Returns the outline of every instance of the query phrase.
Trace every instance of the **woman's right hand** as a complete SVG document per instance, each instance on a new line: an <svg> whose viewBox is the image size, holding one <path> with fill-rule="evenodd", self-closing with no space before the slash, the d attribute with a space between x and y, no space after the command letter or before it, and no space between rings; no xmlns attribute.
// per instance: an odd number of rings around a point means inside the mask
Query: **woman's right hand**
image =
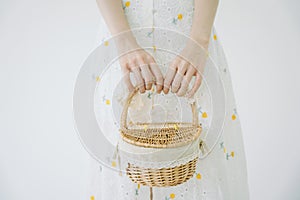
<svg viewBox="0 0 300 200"><path fill-rule="evenodd" d="M140 92L143 93L147 90L149 90L152 88L153 84L156 85L156 89L157 93L161 92L163 88L163 76L159 67L152 56L138 45L134 40L129 40L128 38L124 38L121 40L117 41L117 45L120 57L119 61L121 66L124 77L125 83L130 91L134 90L135 87L138 87ZM130 78L130 73L134 74L136 85L134 86Z"/></svg>

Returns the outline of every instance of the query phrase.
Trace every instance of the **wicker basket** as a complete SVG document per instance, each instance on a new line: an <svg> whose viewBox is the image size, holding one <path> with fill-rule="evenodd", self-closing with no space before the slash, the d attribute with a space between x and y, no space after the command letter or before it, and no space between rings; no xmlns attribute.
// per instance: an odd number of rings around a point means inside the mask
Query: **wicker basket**
<svg viewBox="0 0 300 200"><path fill-rule="evenodd" d="M146 148L157 148L161 149L170 148L182 147L190 144L199 138L201 130L201 126L198 122L198 115L196 111L196 102L192 103L191 106L193 117L192 123L184 122L149 123L137 123L128 125L127 122L128 109L133 98L137 93L139 89L136 89L129 94L125 103L121 117L121 126L120 131L122 139L129 144ZM185 182L191 178L195 172L198 156L188 162L178 166L167 168L144 168L128 162L128 166L126 169L127 174L133 182L152 187L164 187L175 186Z"/></svg>

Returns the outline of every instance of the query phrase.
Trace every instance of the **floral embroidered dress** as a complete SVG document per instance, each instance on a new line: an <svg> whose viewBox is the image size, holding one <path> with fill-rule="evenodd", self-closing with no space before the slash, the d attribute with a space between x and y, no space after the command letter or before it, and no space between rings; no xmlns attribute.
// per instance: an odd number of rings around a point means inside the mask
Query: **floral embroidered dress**
<svg viewBox="0 0 300 200"><path fill-rule="evenodd" d="M216 67L215 71L207 67L204 73L208 78L212 78L220 76L221 83L225 94L224 105L226 111L224 115L224 124L222 124L221 135L215 134L207 136L207 142L209 154L203 159L199 159L194 176L188 181L182 184L176 186L164 188L153 188L153 199L158 200L184 199L189 200L248 200L248 185L245 155L241 128L239 118L237 111L228 68L224 53L215 29L213 27L208 50L212 65ZM158 29L165 29L171 31L178 32L188 37L192 24L194 8L194 0L179 0L122 0L123 9L131 29L147 27L146 31L138 31L134 32L136 38L138 42L151 44L152 48L146 50L153 55L157 62L167 66L174 56L164 52L157 51L156 47L161 46L167 49L170 49L177 45L181 49L184 45L184 41L178 40L173 38L165 31ZM91 160L90 182L88 188L86 200L144 200L149 199L149 187L143 186L132 182L127 176L109 168L92 159ZM209 128L213 115L211 100L210 88L203 83L194 98L197 102L197 109L199 120L203 127L203 136ZM104 96L99 93L100 107L111 111L114 97L121 106L127 93L122 84L117 85L115 78L120 71L112 68L108 73L115 75L103 80L104 87L103 91L109 93L113 84L121 88L119 93ZM150 91L144 95L140 95L136 100L132 113L136 115L136 118L141 118L140 110L146 110L151 107L151 95L154 94ZM103 19L97 37L101 39L100 43L109 47L108 38L111 36ZM102 110L101 113L96 113L99 122L108 126L112 126L116 123L111 119L106 118L107 111ZM168 99L165 110L169 110L169 116L177 116L178 109L172 99ZM107 155L107 159L113 169L118 167L118 162L113 155ZM118 132L114 133L108 131L107 136L112 141L117 138ZM219 109L216 105L215 109Z"/></svg>

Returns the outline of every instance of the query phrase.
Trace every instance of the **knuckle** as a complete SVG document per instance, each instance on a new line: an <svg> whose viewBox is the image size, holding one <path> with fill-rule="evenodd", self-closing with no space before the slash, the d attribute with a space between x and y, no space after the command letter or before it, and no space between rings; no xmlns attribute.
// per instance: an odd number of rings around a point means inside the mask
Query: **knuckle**
<svg viewBox="0 0 300 200"><path fill-rule="evenodd" d="M157 82L161 83L162 81L163 83L163 77L161 76L156 78Z"/></svg>
<svg viewBox="0 0 300 200"><path fill-rule="evenodd" d="M165 80L164 83L165 86L169 86L171 82L170 80Z"/></svg>
<svg viewBox="0 0 300 200"><path fill-rule="evenodd" d="M177 92L177 96L181 97L182 95L183 97L184 93L181 89L181 91Z"/></svg>
<svg viewBox="0 0 300 200"><path fill-rule="evenodd" d="M187 64L184 60L183 62L181 62L178 68L178 71L182 72L186 71L187 67Z"/></svg>
<svg viewBox="0 0 300 200"><path fill-rule="evenodd" d="M180 84L176 83L178 82L173 82L172 84L172 88L175 89L179 88Z"/></svg>
<svg viewBox="0 0 300 200"><path fill-rule="evenodd" d="M177 91L177 89L172 87L171 91L174 93L178 92Z"/></svg>
<svg viewBox="0 0 300 200"><path fill-rule="evenodd" d="M193 75L197 72L198 73L196 68L194 66L190 66L188 70L190 74L191 73Z"/></svg>
<svg viewBox="0 0 300 200"><path fill-rule="evenodd" d="M188 81L183 79L182 83L180 84L183 86L180 86L185 88L188 84Z"/></svg>
<svg viewBox="0 0 300 200"><path fill-rule="evenodd" d="M140 68L141 68L148 73L149 71L148 66L149 65L145 63L141 63L139 64Z"/></svg>
<svg viewBox="0 0 300 200"><path fill-rule="evenodd" d="M146 58L148 61L148 62L153 63L155 63L155 61L153 57L149 55L147 55Z"/></svg>
<svg viewBox="0 0 300 200"><path fill-rule="evenodd" d="M135 64L135 63L134 59L129 59L126 63L130 66L134 66Z"/></svg>
<svg viewBox="0 0 300 200"><path fill-rule="evenodd" d="M146 76L145 78L144 76L145 82L149 83L152 82L152 78L148 76Z"/></svg>
<svg viewBox="0 0 300 200"><path fill-rule="evenodd" d="M135 60L140 62L144 63L144 60L142 55L141 54L137 54L135 57Z"/></svg>
<svg viewBox="0 0 300 200"><path fill-rule="evenodd" d="M176 64L171 64L168 69L168 71L176 71L178 67Z"/></svg>
<svg viewBox="0 0 300 200"><path fill-rule="evenodd" d="M163 80L163 78L162 74L159 73L159 74L154 77L158 80Z"/></svg>

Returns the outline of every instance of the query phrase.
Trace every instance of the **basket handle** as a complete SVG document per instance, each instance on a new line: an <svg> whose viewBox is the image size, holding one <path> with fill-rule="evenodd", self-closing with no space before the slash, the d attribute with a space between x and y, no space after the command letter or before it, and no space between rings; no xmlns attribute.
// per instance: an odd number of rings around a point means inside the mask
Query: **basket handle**
<svg viewBox="0 0 300 200"><path fill-rule="evenodd" d="M138 92L138 88L137 86L134 90L129 93L126 99L125 104L123 108L123 110L121 114L121 129L126 129L128 128L127 124L128 110L131 102L133 98ZM196 106L196 102L194 101L191 105L192 112L193 118L193 123L196 127L198 124L198 115Z"/></svg>

